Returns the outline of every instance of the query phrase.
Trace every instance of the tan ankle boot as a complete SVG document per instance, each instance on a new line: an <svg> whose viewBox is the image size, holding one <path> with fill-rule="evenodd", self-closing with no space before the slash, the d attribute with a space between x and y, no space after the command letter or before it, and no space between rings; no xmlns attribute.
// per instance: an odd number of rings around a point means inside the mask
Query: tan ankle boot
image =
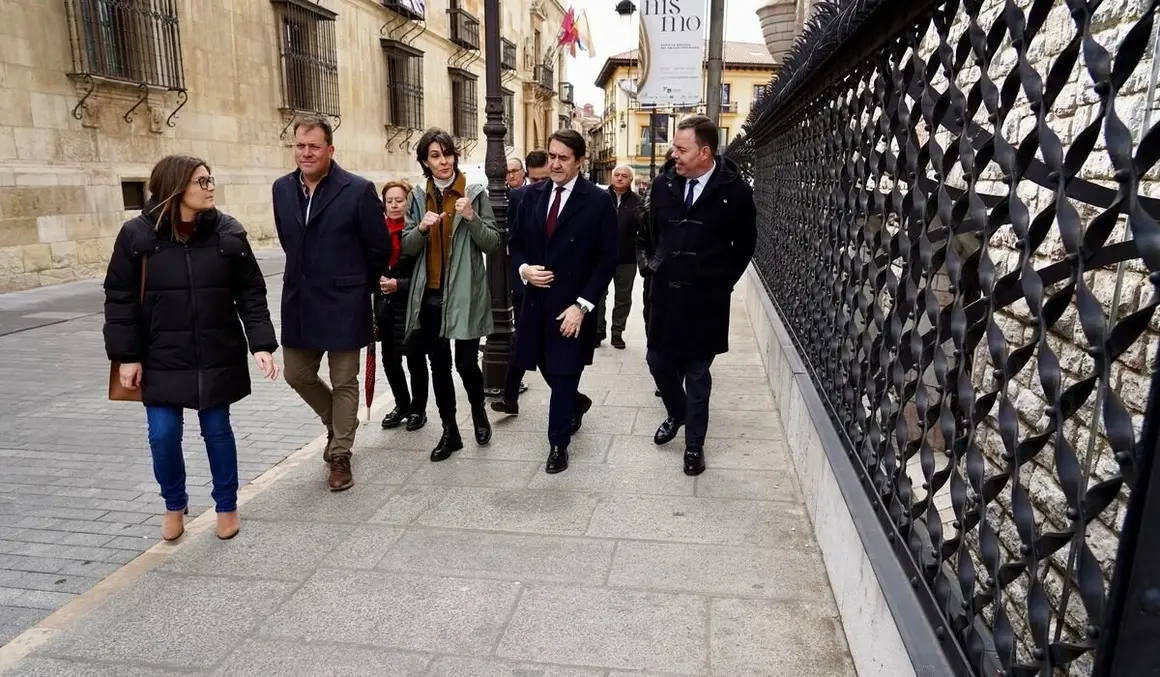
<svg viewBox="0 0 1160 677"><path fill-rule="evenodd" d="M237 510L231 512L217 513L217 526L216 533L218 538L224 540L230 539L237 535L240 529L240 524Z"/></svg>
<svg viewBox="0 0 1160 677"><path fill-rule="evenodd" d="M184 532L184 524L183 519L184 515L188 513L188 508L176 511L167 510L163 518L162 529L162 536L165 541L172 541L176 540L182 536Z"/></svg>

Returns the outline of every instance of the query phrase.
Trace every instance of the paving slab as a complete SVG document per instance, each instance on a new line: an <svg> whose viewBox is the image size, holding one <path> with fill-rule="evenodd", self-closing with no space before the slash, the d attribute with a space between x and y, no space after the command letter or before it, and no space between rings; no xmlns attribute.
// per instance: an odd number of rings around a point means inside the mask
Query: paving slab
<svg viewBox="0 0 1160 677"><path fill-rule="evenodd" d="M54 425L90 427L92 435L61 435L56 444L23 428L19 442L0 448L0 461L15 470L0 483L0 611L19 609L14 625L37 625L0 652L0 675L180 675L310 677L322 674L430 677L739 677L762 675L853 677L842 628L792 469L787 438L776 417L741 302L734 301L733 353L716 363L706 473L693 479L682 474L681 440L657 448L651 436L665 413L652 391L637 314L624 351L601 347L582 387L596 402L572 446L572 466L562 475L545 474L548 390L533 373L518 417L495 416L492 443L478 446L468 436L465 448L440 464L427 459L441 432L435 419L420 431L381 430L377 418L393 405L385 393L355 443L353 489L329 493L317 438L321 428L294 398L246 401L236 414L244 475L254 480L239 497L243 531L230 542L214 538L212 512L192 521L177 544L156 544L160 512L139 420L122 419L97 398L70 397L64 384L46 404ZM209 477L193 451L188 475L207 509ZM461 392L457 420L469 432L469 410ZM6 338L49 331L54 325L0 338L0 358Z"/></svg>
<svg viewBox="0 0 1160 677"><path fill-rule="evenodd" d="M513 582L403 574L387 576L375 571L321 570L313 576L280 608L266 619L259 631L260 635L296 639L316 639L400 649L480 656L488 655L498 638L520 590L520 585Z"/></svg>

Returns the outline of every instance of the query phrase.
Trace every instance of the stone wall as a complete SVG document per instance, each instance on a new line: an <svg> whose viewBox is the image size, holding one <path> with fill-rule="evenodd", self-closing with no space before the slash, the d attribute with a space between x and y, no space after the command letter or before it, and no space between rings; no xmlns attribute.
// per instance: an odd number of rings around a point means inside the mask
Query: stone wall
<svg viewBox="0 0 1160 677"><path fill-rule="evenodd" d="M1138 434L1142 422L1160 331L1160 317L1154 317L1147 333L1112 366L1109 384L1131 413ZM1103 308L1105 316L1122 319L1148 303L1153 290L1141 261L1130 261L1120 272L1115 265L1085 272L1083 278ZM1021 469L1020 480L1030 495L1040 533L1071 531L1066 499L1055 471L1054 446L1050 444ZM1110 451L1093 393L1085 407L1065 425L1064 436L1077 453L1081 466L1089 468L1087 487L1119 475ZM1098 116L1099 103L1081 56L1065 88L1048 114L1049 125L1066 147ZM1067 546L1039 571L1054 610L1051 631L1053 640L1060 617L1064 617L1063 639L1083 640L1088 620L1074 589L1063 611L1067 576L1075 577ZM1088 352L1090 344L1077 320L1075 300L1052 329L1046 341L1060 360L1064 389L1092 375L1095 364ZM1048 427L1047 406L1034 356L1005 391L1019 413L1020 440L1044 431ZM1151 59L1137 68L1116 97L1116 110L1139 142L1142 124L1150 109L1151 126L1160 121L1160 103L1147 100ZM1028 50L1033 66L1044 75L1077 31L1064 3L1057 2L1045 25ZM1124 488L1116 502L1088 526L1086 539L1109 581L1128 493ZM1142 0L1110 0L1101 5L1093 20L1093 34L1102 45L1114 50L1144 10ZM987 521L1000 531L1005 563L1023 559L1012 516L1009 487L987 513ZM1000 311L995 319L1012 350L1034 340L1033 321L1025 301ZM1005 609L1020 639L1019 652L1023 659L1031 655L1026 612L1027 575L1007 588ZM1021 254L1012 227L1004 226L985 245L999 277L1018 268ZM976 438L988 459L988 476L1007 472L994 408ZM1114 189L1113 170L1102 136L1078 176ZM1034 127L1036 119L1023 92L1001 131L1006 139L1016 144ZM972 358L972 379L977 394L996 388L985 340ZM1033 218L1054 200L1053 192L1023 180L1017 191ZM1033 262L1037 269L1063 260L1066 252L1054 225L1045 243L1036 249ZM1016 61L1008 37L988 74L1000 84ZM1007 189L994 162L976 189L983 194L1006 195ZM1143 178L1142 193L1160 197L1160 176L1155 169ZM954 534L947 490L936 498L949 534ZM981 23L987 29L1004 3L986 0ZM938 36L931 30L920 52L933 60ZM965 93L980 75L966 70L955 82ZM1072 200L1086 226L1099 210ZM994 129L983 107L974 121L988 131ZM1077 661L1068 675L1088 674L1090 661ZM1108 244L1124 238L1125 223L1122 217ZM961 20L952 30L952 46L967 27ZM978 572L983 572L977 542L971 544ZM908 473L920 484L922 475L915 461ZM935 137L945 149L953 139L942 132ZM931 84L945 90L946 80L941 73ZM963 188L961 172L948 178ZM1020 0L1016 3L1026 12L1032 2ZM967 248L979 248L981 242L966 242ZM945 465L946 459L938 453L937 466ZM946 290L946 276L938 283ZM1059 283L1046 291L1063 288Z"/></svg>
<svg viewBox="0 0 1160 677"><path fill-rule="evenodd" d="M290 118L284 113L276 9L269 0L177 0L182 55L189 99L170 126L165 122L179 102L174 94L155 89L127 123L124 117L140 96L135 85L101 82L75 118L82 91L74 70L65 5L76 0L1 0L0 5L0 292L101 275L119 226L137 212L125 209L121 183L146 180L152 164L169 153L192 154L208 161L217 179L218 206L243 221L257 247L275 242L269 188L274 179L293 168L288 135L280 138ZM336 29L342 121L335 135L337 162L380 183L387 178L417 178L419 172L412 150L398 148L398 139L387 148L387 79L380 32L391 13L374 0L322 0L325 6L338 13ZM524 57L534 25L541 20L547 46L564 11L557 1L532 3L542 8L543 20L522 3L504 2L504 35L517 44L519 75L504 86L517 91L516 130L530 130L532 117L555 123L558 97L545 103L525 96L524 82L533 79ZM452 112L447 63L453 53L446 11L429 8L427 28L413 45L423 51L424 125L450 128ZM481 59L469 67L477 75L479 126L484 125L484 64ZM463 162L482 163L486 144L481 140ZM482 0L468 0L465 7L482 20ZM525 134L517 133L514 153L522 155L527 147Z"/></svg>

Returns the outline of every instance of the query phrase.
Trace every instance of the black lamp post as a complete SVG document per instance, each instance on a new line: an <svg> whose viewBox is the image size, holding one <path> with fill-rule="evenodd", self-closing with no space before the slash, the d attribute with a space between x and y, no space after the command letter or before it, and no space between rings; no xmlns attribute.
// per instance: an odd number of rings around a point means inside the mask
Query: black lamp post
<svg viewBox="0 0 1160 677"><path fill-rule="evenodd" d="M488 180L489 197L498 228L507 240L507 189L505 181L506 163L504 147L504 139L507 131L503 120L504 110L500 88L501 48L499 10L499 0L485 0L484 9L486 89L485 96L486 121L483 128L486 139L485 169ZM487 337L483 357L483 371L485 391L493 395L502 392L512 346L513 317L511 303L509 270L510 261L507 249L503 248L487 257L488 280L495 333Z"/></svg>

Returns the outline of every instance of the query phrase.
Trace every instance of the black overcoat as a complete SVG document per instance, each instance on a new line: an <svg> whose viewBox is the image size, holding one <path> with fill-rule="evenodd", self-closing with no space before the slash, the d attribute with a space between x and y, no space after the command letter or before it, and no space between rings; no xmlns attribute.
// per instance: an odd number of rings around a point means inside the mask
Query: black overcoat
<svg viewBox="0 0 1160 677"><path fill-rule="evenodd" d="M687 212L684 206L686 179L678 174L671 163L654 179L650 191L648 220L642 232L642 249L652 276L650 290L651 311L649 319L648 348L672 357L706 359L728 351L730 300L732 292L753 256L756 242L756 213L752 189L741 177L732 161L716 156L716 168L699 197Z"/></svg>
<svg viewBox="0 0 1160 677"><path fill-rule="evenodd" d="M579 374L594 358L597 318L591 313L584 318L578 338L566 338L560 334L561 321L556 318L581 298L595 305L609 287L617 264L618 247L616 210L608 193L579 176L573 190L557 219L557 228L549 242L545 226L554 184L549 180L523 188L509 245L515 270L524 264L544 266L554 273L554 280L548 289L525 285L519 325L515 338L515 366L526 369L536 369L543 365L548 374Z"/></svg>
<svg viewBox="0 0 1160 677"><path fill-rule="evenodd" d="M286 259L282 296L282 344L289 348L329 351L360 350L372 341L372 295L377 288L380 274L388 265L392 248L390 234L384 224L383 206L372 182L350 173L333 163L328 175L316 188L310 207L309 221L305 220L305 202L298 170L276 180L273 187L275 225Z"/></svg>

